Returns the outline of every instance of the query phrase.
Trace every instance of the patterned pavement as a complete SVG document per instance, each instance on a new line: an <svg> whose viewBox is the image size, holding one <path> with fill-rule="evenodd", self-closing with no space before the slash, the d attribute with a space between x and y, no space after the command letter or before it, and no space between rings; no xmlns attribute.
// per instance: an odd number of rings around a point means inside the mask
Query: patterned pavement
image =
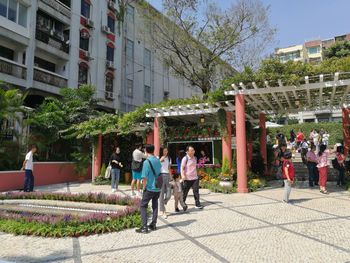
<svg viewBox="0 0 350 263"><path fill-rule="evenodd" d="M145 235L135 233L134 229L108 234L77 238L68 238L58 239L16 236L0 233L1 246L0 259L6 262L155 262L318 262L350 262L350 193L331 186L329 195L323 195L316 189L310 189L300 186L292 190L291 196L292 204L281 203L283 189L278 187L271 187L251 194L225 194L211 193L207 190L201 190L201 200L205 208L201 210L194 210L194 198L190 195L188 200L189 212L174 214L173 200L166 206L170 214L167 219L160 218L158 222L158 230ZM95 192L111 192L108 186L93 186L89 184L72 184L70 185L58 185L39 188L46 191ZM129 189L125 186L121 186L122 194L130 194Z"/></svg>

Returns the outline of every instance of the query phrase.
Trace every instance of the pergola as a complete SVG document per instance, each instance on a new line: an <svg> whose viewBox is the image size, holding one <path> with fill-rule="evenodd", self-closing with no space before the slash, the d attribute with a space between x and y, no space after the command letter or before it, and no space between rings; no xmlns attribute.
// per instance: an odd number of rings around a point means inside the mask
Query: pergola
<svg viewBox="0 0 350 263"><path fill-rule="evenodd" d="M159 155L160 144L158 118L162 117L173 118L181 121L192 120L200 115L205 115L210 120L213 116L220 108L224 109L226 113L228 136L222 139L223 156L232 161L231 140L231 123L236 123L237 151L237 176L238 192L244 193L248 192L247 185L247 145L245 125L246 119L253 122L258 121L261 130L260 135L260 152L266 165L267 160L265 114L292 113L309 110L319 112L328 112L341 109L343 110L343 128L344 144L348 152L350 145L350 138L348 128L350 124L350 111L347 106L350 102L350 72L339 73L315 76L305 76L299 85L286 85L280 80L273 82L265 81L259 85L253 82L246 84L240 83L231 85L233 89L225 92L230 100L225 101L212 104L207 103L148 109L146 117L154 117L154 126L153 133L148 136L148 143L154 143L156 151L155 153Z"/></svg>

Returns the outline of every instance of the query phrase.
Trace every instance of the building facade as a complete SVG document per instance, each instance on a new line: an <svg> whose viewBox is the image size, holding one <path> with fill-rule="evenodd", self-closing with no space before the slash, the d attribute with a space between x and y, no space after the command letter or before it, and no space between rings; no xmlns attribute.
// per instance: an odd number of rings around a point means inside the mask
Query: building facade
<svg viewBox="0 0 350 263"><path fill-rule="evenodd" d="M283 48L275 48L275 56L280 59L281 62L294 61L299 61L309 63L318 63L324 59L324 51L336 42L339 41L350 41L350 34L339 35L329 39L321 40L319 39L305 42L304 44L296 45Z"/></svg>
<svg viewBox="0 0 350 263"><path fill-rule="evenodd" d="M145 103L156 103L169 98L185 98L201 92L199 89L188 84L185 80L172 75L146 37L150 30L146 28L142 15L136 4L127 6L124 23L118 23L115 11L119 9L116 1L110 0L0 0L0 80L1 80L28 92L27 105L31 107L41 102L45 96L58 95L62 87L78 88L81 84L93 84L96 88L96 97L104 100L100 106L107 111L130 111Z"/></svg>

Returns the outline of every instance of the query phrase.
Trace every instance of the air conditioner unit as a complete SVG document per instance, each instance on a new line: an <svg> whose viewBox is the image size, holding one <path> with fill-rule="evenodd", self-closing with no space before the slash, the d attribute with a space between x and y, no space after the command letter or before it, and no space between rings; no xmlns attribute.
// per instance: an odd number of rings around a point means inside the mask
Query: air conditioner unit
<svg viewBox="0 0 350 263"><path fill-rule="evenodd" d="M113 61L107 61L106 64L107 67L110 68L114 68L114 64Z"/></svg>
<svg viewBox="0 0 350 263"><path fill-rule="evenodd" d="M102 32L107 33L107 34L111 33L110 28L107 26L102 26Z"/></svg>
<svg viewBox="0 0 350 263"><path fill-rule="evenodd" d="M107 100L108 99L113 100L114 99L113 96L113 92L105 92L105 96Z"/></svg>
<svg viewBox="0 0 350 263"><path fill-rule="evenodd" d="M91 19L87 19L86 22L86 26L90 28L94 28L94 23Z"/></svg>
<svg viewBox="0 0 350 263"><path fill-rule="evenodd" d="M113 9L111 10L117 11L117 7L116 3L111 0L108 2L108 8Z"/></svg>

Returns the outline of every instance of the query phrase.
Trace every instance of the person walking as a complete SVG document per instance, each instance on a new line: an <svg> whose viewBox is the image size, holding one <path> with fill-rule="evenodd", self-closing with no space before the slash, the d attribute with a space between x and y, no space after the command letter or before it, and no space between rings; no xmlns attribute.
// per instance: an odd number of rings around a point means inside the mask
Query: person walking
<svg viewBox="0 0 350 263"><path fill-rule="evenodd" d="M339 171L337 182L337 186L344 186L345 184L344 176L345 174L345 162L344 147L342 146L338 146L337 148L336 157L338 164L338 173Z"/></svg>
<svg viewBox="0 0 350 263"><path fill-rule="evenodd" d="M112 192L117 192L115 191L119 189L118 188L120 177L120 169L124 167L123 166L121 162L120 152L121 152L119 147L116 147L116 148L115 152L111 155L110 160L111 168L112 166L111 173L111 182Z"/></svg>
<svg viewBox="0 0 350 263"><path fill-rule="evenodd" d="M316 146L314 145L312 145L310 149L306 155L308 171L309 173L309 187L318 186L318 181L319 179L317 165L317 155L315 154Z"/></svg>
<svg viewBox="0 0 350 263"><path fill-rule="evenodd" d="M165 206L168 202L170 200L171 196L170 178L171 174L170 174L172 162L170 157L168 154L168 148L164 148L162 152L162 156L160 157L161 167L162 185L160 195L160 207L161 215L165 218L167 218L166 210Z"/></svg>
<svg viewBox="0 0 350 263"><path fill-rule="evenodd" d="M292 154L290 151L286 151L284 154L284 159L282 167L283 167L284 190L283 201L283 202L287 203L289 202L289 198L294 180L295 172L294 166L291 160L292 156Z"/></svg>
<svg viewBox="0 0 350 263"><path fill-rule="evenodd" d="M177 166L177 172L180 176L181 174L181 163L182 159L186 156L186 152L184 150L180 150L178 153L176 160Z"/></svg>
<svg viewBox="0 0 350 263"><path fill-rule="evenodd" d="M328 172L329 165L328 163L328 159L330 154L336 152L328 150L326 145L321 145L320 148L320 150L318 154L318 162L317 166L319 173L319 180L320 192L324 194L328 194L328 190L327 192L326 187Z"/></svg>
<svg viewBox="0 0 350 263"><path fill-rule="evenodd" d="M322 138L322 144L327 145L328 147L330 135L329 134L327 130L326 130L323 135Z"/></svg>
<svg viewBox="0 0 350 263"><path fill-rule="evenodd" d="M23 191L26 192L33 192L34 187L34 183L33 164L33 156L37 151L37 147L34 143L31 147L31 150L26 154L25 159L23 162L22 169L23 170L25 171L24 184Z"/></svg>
<svg viewBox="0 0 350 263"><path fill-rule="evenodd" d="M136 182L137 192L137 196L141 197L140 186L141 177L143 162L143 160L146 159L146 155L141 151L142 147L142 145L137 143L136 148L133 152L132 157L133 158L131 167L132 171L132 179L131 186L132 196L135 196L134 187Z"/></svg>
<svg viewBox="0 0 350 263"><path fill-rule="evenodd" d="M135 230L138 233L146 233L150 230L154 231L156 228L158 213L158 201L160 194L161 188L157 184L157 179L160 175L161 169L161 163L159 159L154 156L154 145L146 145L146 150L147 158L143 164L142 173L141 177L143 182L143 192L142 199L140 205L141 220L142 222L141 228ZM152 199L152 219L151 223L147 226L147 212L148 204Z"/></svg>
<svg viewBox="0 0 350 263"><path fill-rule="evenodd" d="M170 183L173 187L173 193L175 201L175 212L180 212L178 205L179 202L185 212L187 209L187 205L184 203L183 198L182 186L180 182L180 175L178 174L174 174L173 177L174 180Z"/></svg>
<svg viewBox="0 0 350 263"><path fill-rule="evenodd" d="M287 145L285 144L281 144L279 148L278 157L278 162L277 179L279 180L283 179L283 167L282 169L284 159L284 155L287 149ZM281 186L284 187L284 181L283 181Z"/></svg>
<svg viewBox="0 0 350 263"><path fill-rule="evenodd" d="M199 189L199 179L197 173L197 159L194 155L195 151L193 146L187 146L186 151L186 156L182 159L181 166L181 177L183 181L183 200L186 205L186 201L189 190L192 188L194 196L195 202L195 208L199 209L203 209L203 207L200 202Z"/></svg>

